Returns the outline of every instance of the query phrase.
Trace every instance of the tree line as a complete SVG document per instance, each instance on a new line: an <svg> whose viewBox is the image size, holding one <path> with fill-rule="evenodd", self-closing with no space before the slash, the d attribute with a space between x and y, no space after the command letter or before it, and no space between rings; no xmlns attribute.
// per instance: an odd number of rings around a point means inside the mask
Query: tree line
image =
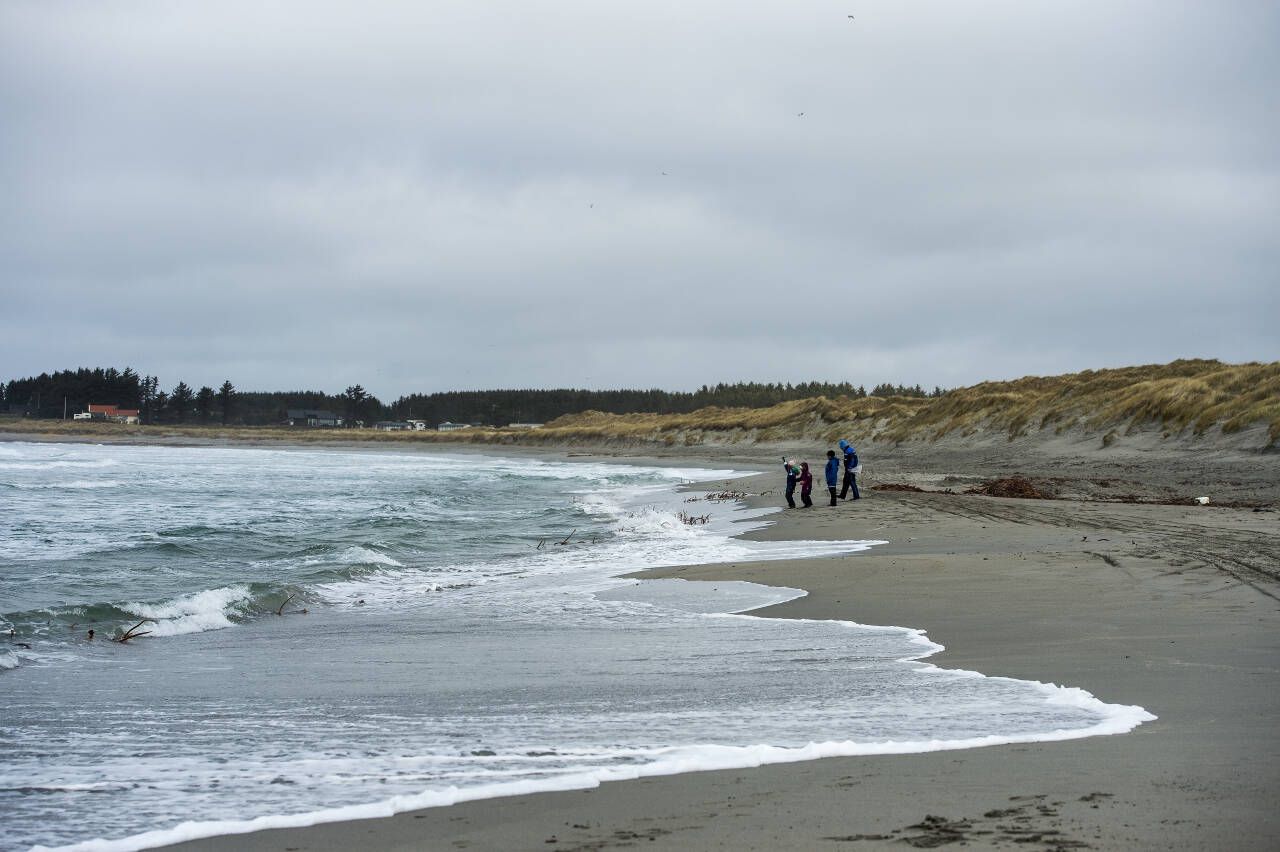
<svg viewBox="0 0 1280 852"><path fill-rule="evenodd" d="M205 385L197 390L180 380L170 392L160 389L158 377L142 375L127 367L123 370L99 367L44 373L39 376L12 380L0 386L0 410L37 418L62 418L88 410L89 405L114 405L121 409L138 411L140 420L145 423L237 423L239 395L230 381L226 381L216 390Z"/></svg>
<svg viewBox="0 0 1280 852"><path fill-rule="evenodd" d="M857 398L869 396L937 397L946 393L940 386L926 392L919 384L912 387L882 383L870 390L846 382L764 383L752 382L706 385L691 393L656 390L515 389L411 394L386 405L359 385L348 386L341 395L310 391L241 392L228 379L217 389L206 386L196 389L180 380L170 391L162 390L156 376L138 374L135 370L98 367L48 373L0 384L0 409L33 417L58 418L87 410L89 404L113 404L124 409L137 409L142 423L174 423L266 425L284 423L289 410L331 411L350 425L386 420L422 419L430 424L449 422L501 425L514 422L547 422L565 414L594 410L610 413L686 413L709 406L761 408L788 401L823 396Z"/></svg>
<svg viewBox="0 0 1280 852"><path fill-rule="evenodd" d="M389 406L391 416L396 419L423 419L430 423L453 422L500 424L515 422L546 422L564 414L593 410L616 414L637 413L687 413L710 406L756 408L768 407L783 402L820 396L858 398L870 396L941 396L944 392L939 386L929 393L919 386L880 384L871 391L847 382L837 383L806 382L795 384L742 382L733 384L705 385L693 392L672 392L655 389L594 391L573 389L458 391L402 396Z"/></svg>

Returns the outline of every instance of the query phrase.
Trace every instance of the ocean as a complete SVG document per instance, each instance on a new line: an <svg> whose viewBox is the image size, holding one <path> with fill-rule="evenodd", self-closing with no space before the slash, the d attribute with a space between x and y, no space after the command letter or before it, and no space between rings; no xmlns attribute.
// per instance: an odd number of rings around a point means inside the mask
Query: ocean
<svg viewBox="0 0 1280 852"><path fill-rule="evenodd" d="M939 647L913 628L753 617L749 611L804 594L799 590L750 584L627 579L620 575L652 566L859 554L877 544L869 541L748 542L733 535L769 522L769 512L717 497L737 471L427 452L0 443L0 849L131 850L196 837L378 815L478 798L590 786L606 780L844 755L912 752L1121 733L1153 717L1140 708L1105 704L1080 689L936 668L926 661Z"/></svg>

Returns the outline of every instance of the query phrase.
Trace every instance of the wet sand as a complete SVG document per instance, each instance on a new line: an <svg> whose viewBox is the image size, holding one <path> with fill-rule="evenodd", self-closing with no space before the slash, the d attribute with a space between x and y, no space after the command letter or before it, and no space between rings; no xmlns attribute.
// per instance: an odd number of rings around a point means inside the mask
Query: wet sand
<svg viewBox="0 0 1280 852"><path fill-rule="evenodd" d="M389 817L202 840L171 847L184 850L509 850L896 849L965 843L968 849L1271 850L1280 832L1274 797L1280 778L1280 514L1270 508L1132 504L1090 500L1020 500L968 495L879 491L864 487L865 500L816 507L783 512L774 526L750 535L762 538L876 538L890 542L866 553L841 558L658 569L645 576L707 580L738 579L807 589L809 596L756 613L773 617L830 618L922 628L947 650L929 660L938 665L1079 687L1108 702L1140 705L1160 717L1125 735L913 755L844 758L618 782L592 789L472 802ZM1275 456L1224 458L1215 470L1199 471L1188 487L1264 502L1273 498L1280 468ZM1168 459L1124 460L1128 488L1151 497L1170 497L1186 474ZM895 469L888 453L879 478L949 484L946 460L918 454ZM777 476L767 474L735 482L754 502L779 503ZM1064 486L1085 497L1112 486L1095 476ZM970 463L973 476L1023 468L993 455L986 468ZM1031 460L1047 470L1080 469L1081 459L1064 456L1057 462ZM731 454L707 452L701 460L721 466Z"/></svg>

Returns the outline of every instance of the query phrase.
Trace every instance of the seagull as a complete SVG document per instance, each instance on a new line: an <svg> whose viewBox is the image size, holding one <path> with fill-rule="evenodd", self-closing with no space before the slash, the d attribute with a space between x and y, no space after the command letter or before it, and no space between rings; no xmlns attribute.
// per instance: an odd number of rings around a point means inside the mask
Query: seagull
<svg viewBox="0 0 1280 852"><path fill-rule="evenodd" d="M847 15L848 18L852 20L855 19L855 16L851 15Z"/></svg>

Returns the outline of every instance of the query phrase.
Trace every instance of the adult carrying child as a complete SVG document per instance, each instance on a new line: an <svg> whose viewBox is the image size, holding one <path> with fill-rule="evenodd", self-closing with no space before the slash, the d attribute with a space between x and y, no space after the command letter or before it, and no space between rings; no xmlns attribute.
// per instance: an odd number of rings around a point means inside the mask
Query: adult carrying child
<svg viewBox="0 0 1280 852"><path fill-rule="evenodd" d="M843 452L844 480L839 497L844 500L848 492L852 490L852 499L856 500L860 498L855 476L860 469L860 463L854 447L848 444L845 440L841 439L838 444Z"/></svg>

